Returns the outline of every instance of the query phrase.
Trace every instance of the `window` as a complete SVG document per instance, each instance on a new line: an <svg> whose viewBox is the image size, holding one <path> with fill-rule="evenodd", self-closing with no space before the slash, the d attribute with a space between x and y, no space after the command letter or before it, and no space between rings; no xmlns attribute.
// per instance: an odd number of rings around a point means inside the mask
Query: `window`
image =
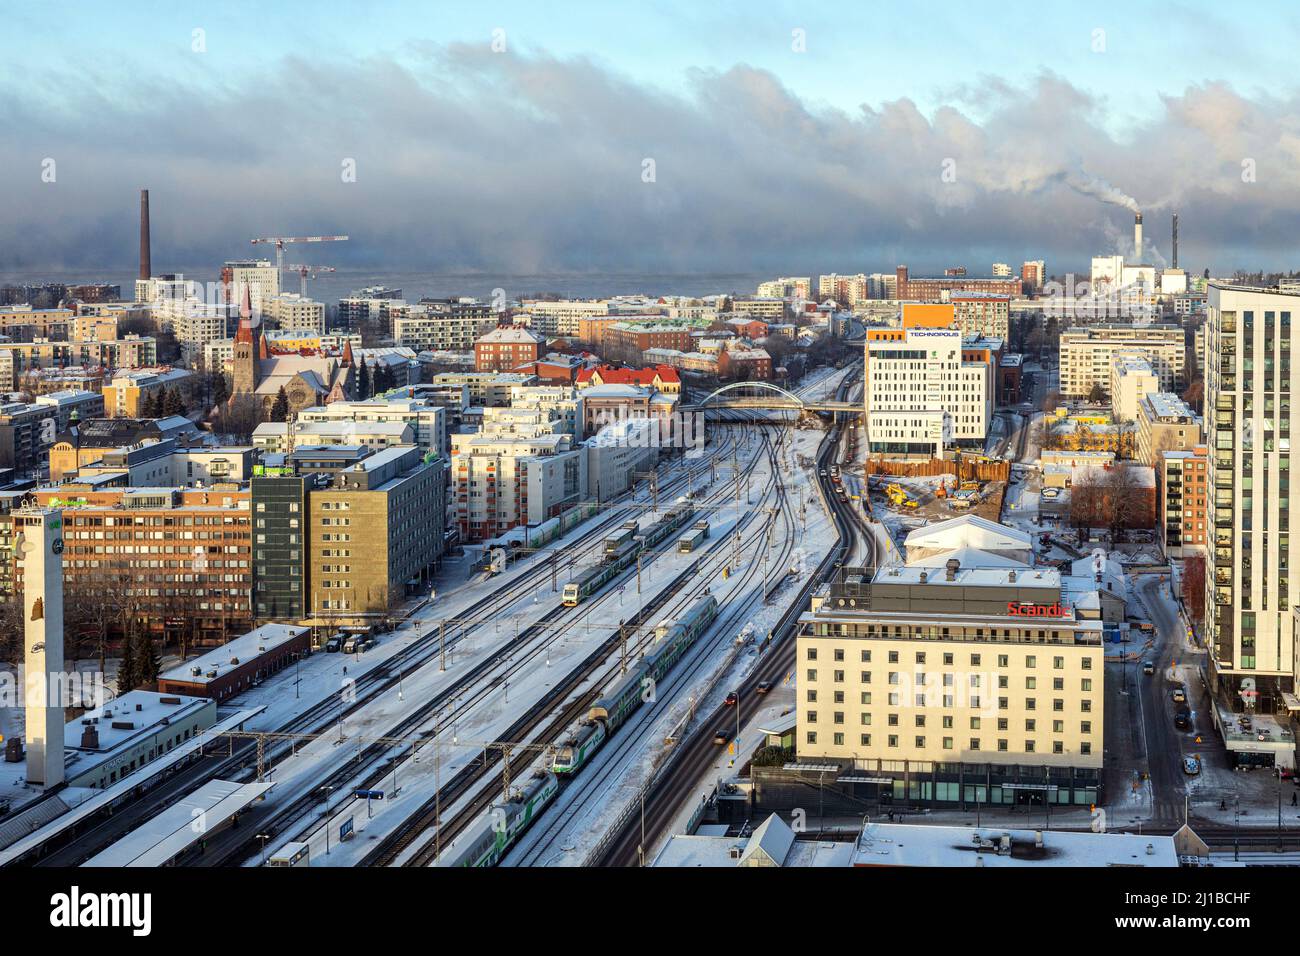
<svg viewBox="0 0 1300 956"><path fill-rule="evenodd" d="M860 734L860 742L863 747L869 747L871 744L871 734Z"/></svg>
<svg viewBox="0 0 1300 956"><path fill-rule="evenodd" d="M817 660L817 648L810 645L807 649L807 656L806 654L808 660Z"/></svg>
<svg viewBox="0 0 1300 956"><path fill-rule="evenodd" d="M861 650L861 662L866 663L871 663L871 650Z"/></svg>
<svg viewBox="0 0 1300 956"><path fill-rule="evenodd" d="M806 714L806 719L808 723L813 723L817 722L817 710L809 710Z"/></svg>
<svg viewBox="0 0 1300 956"><path fill-rule="evenodd" d="M817 679L817 669L807 669L807 680L814 683Z"/></svg>
<svg viewBox="0 0 1300 956"><path fill-rule="evenodd" d="M817 744L817 735L815 731L809 731L806 735L806 739L808 744Z"/></svg>
<svg viewBox="0 0 1300 956"><path fill-rule="evenodd" d="M969 742L969 750L974 751L980 751L980 738L971 738Z"/></svg>
<svg viewBox="0 0 1300 956"><path fill-rule="evenodd" d="M844 652L842 648L835 648L833 651L833 657L834 661L839 662L844 661Z"/></svg>
<svg viewBox="0 0 1300 956"><path fill-rule="evenodd" d="M948 750L953 749L953 737L942 737L943 749Z"/></svg>
<svg viewBox="0 0 1300 956"><path fill-rule="evenodd" d="M807 702L811 703L815 703L817 700L817 693L816 689L807 689L806 694Z"/></svg>

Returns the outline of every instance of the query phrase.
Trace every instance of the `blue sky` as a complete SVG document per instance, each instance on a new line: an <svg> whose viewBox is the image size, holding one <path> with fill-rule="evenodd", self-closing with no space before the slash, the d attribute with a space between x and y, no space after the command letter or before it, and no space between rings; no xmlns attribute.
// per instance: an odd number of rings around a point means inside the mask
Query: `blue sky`
<svg viewBox="0 0 1300 956"><path fill-rule="evenodd" d="M360 207L396 215L394 230L406 236L401 196L415 196L448 214L462 237L430 253L448 266L502 268L511 254L538 268L604 268L610 255L649 255L643 245L611 250L615 232L659 228L736 179L769 195L720 197L720 217L694 230L678 257L660 249L655 267L678 267L737 230L754 230L764 248L727 250L711 267L736 268L788 261L798 237L773 223L858 202L880 227L845 236L843 269L853 257L946 261L949 252L1011 259L1045 244L1053 254L1086 257L1125 229L1122 217L1083 203L1061 184L1082 173L1112 182L1142 202L1183 207L1188 246L1231 250L1214 264L1290 255L1300 205L1288 202L1295 159L1297 18L1283 4L1254 4L1248 18L1224 4L693 3L125 2L6 3L0 45L0 121L13 119L18 135L0 147L0 160L22 168L49 156L65 159L58 191L21 181L10 227L0 226L0 266L23 266L31 256L77 261L125 237L117 203L105 203L86 234L60 240L55 230L96 214L95 195L124 176L168 191L162 207L226 190L206 239L196 223L176 224L177 255L209 255L237 193L231 171L200 160L202 127L237 127L239 175L253 184L248 230L294 230L361 216ZM498 211L538 234L472 227L473 210L452 208L469 187L491 195L491 176L518 189ZM362 157L362 170L380 170L388 188L345 197L321 191L334 154ZM583 189L601 202L574 212L598 220L591 248L580 233L541 235L562 211L542 206L538 194L567 194L570 210ZM935 192L927 181L892 182L950 157L979 173L955 190ZM653 198L624 192L620 169L655 153L667 172ZM1207 226L1242 201L1259 204L1246 225L1212 243ZM492 171L503 150L538 151L531 187L517 169ZM1233 183L1239 162L1260 158L1259 189L1243 193ZM565 127L588 140L565 156L549 146ZM483 57L497 28L504 30L508 57ZM428 132L429 122L457 132L458 150ZM441 194L423 182L422 167L451 184ZM1061 215L1078 219L1079 236L1061 237ZM731 152L720 157L707 132L712 123ZM321 159L321 180L296 170L314 157ZM829 153L837 159L813 178L805 171ZM769 196L794 179L785 209ZM609 166L564 176L596 156ZM743 153L753 148L773 156L765 168ZM793 30L804 30L805 52L792 50ZM191 50L195 29L203 30L205 51ZM859 188L863 182L887 186L879 197ZM162 131L170 138L162 148L144 142ZM815 255L835 254L835 240L825 240ZM5 247L24 235L23 255ZM393 136L380 156L375 141Z"/></svg>

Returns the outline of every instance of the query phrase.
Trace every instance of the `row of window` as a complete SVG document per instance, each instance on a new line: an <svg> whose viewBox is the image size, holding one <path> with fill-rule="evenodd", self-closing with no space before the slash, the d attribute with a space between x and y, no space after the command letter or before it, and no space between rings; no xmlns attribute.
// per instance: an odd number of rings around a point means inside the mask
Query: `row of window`
<svg viewBox="0 0 1300 956"><path fill-rule="evenodd" d="M1038 753L1036 740L1024 739L1019 752L1028 753ZM983 749L981 737L969 738L966 750L971 751L979 751ZM998 738L995 745L997 752L1005 753L1010 751L1010 741L1006 738ZM842 747L846 745L846 735L841 732L832 733L832 746ZM1066 753L1064 742L1058 740L1051 743L1051 754L1060 755ZM923 750L927 745L927 738L923 736L915 736L913 742L913 748ZM900 737L896 735L887 735L887 748L900 748ZM955 750L955 741L953 737L943 737L941 742L943 750ZM859 739L860 747L872 747L872 734L860 734ZM1079 753L1083 756L1091 755L1091 742L1084 741L1079 743ZM817 731L807 731L806 742L810 745L816 745L818 741Z"/></svg>

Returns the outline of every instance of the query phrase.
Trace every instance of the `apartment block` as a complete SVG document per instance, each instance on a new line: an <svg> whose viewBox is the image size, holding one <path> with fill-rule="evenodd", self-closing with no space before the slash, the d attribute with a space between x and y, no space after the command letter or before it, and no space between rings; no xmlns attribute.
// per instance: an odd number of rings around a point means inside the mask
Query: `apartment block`
<svg viewBox="0 0 1300 956"><path fill-rule="evenodd" d="M1151 364L1143 354L1138 352L1121 352L1116 355L1111 367L1110 381L1107 390L1111 398L1111 403L1115 420L1121 422L1133 421L1136 417L1139 403L1149 395L1160 392L1160 381Z"/></svg>
<svg viewBox="0 0 1300 956"><path fill-rule="evenodd" d="M1136 418L1137 429L1136 444L1137 460L1146 465L1156 466L1159 453L1166 451L1185 451L1205 443L1203 421L1180 396L1164 392L1157 392L1146 396L1138 402Z"/></svg>
<svg viewBox="0 0 1300 956"><path fill-rule="evenodd" d="M1209 450L1214 457L1212 484L1214 539L1212 561L1207 561L1206 601L1210 683L1236 707L1267 713L1284 713L1295 684L1295 631L1292 614L1299 598L1300 579L1290 575L1290 542L1300 540L1300 510L1290 510L1291 446L1291 395L1300 388L1292 358L1300 309L1300 294L1211 282L1208 292L1206 411L1213 416Z"/></svg>
<svg viewBox="0 0 1300 956"><path fill-rule="evenodd" d="M1158 518L1157 527L1163 552L1169 558L1183 558L1195 552L1205 552L1209 534L1208 500L1210 465L1208 446L1197 445L1188 450L1160 450L1155 465L1157 484Z"/></svg>
<svg viewBox="0 0 1300 956"><path fill-rule="evenodd" d="M1086 397L1095 385L1107 391L1110 386L1111 371L1118 352L1136 352L1145 357L1158 377L1161 391L1178 392L1186 386L1186 347L1183 329L1177 325L1140 325L1100 324L1066 331L1060 335L1059 347L1060 391L1067 397Z"/></svg>

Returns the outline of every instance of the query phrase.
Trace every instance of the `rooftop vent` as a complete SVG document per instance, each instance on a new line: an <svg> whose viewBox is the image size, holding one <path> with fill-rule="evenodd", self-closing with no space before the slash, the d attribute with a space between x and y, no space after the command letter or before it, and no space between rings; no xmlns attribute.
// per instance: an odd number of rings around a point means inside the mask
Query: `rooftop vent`
<svg viewBox="0 0 1300 956"><path fill-rule="evenodd" d="M946 561L946 579L949 581L955 581L957 573L960 568L960 560L953 558Z"/></svg>

